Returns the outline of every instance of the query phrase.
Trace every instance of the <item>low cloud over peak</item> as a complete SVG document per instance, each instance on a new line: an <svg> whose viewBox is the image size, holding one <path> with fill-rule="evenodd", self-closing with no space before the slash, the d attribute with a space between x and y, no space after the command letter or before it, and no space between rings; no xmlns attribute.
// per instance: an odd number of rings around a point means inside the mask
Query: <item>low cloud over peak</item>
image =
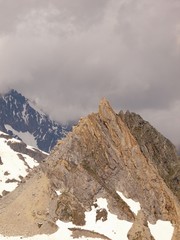
<svg viewBox="0 0 180 240"><path fill-rule="evenodd" d="M24 0L1 0L0 5L0 84L1 92L11 88L15 88L31 99L36 99L41 107L57 120L64 121L77 118L97 109L98 101L105 95L116 109L128 109L141 113L154 122L156 126L175 142L179 142L179 130L175 120L180 118L179 107L180 97L179 93L180 87L180 70L179 66L180 58L180 1L154 0L150 1L138 0L123 0L119 1L107 0L92 1L86 0L79 0L75 2L71 0L34 1Z"/></svg>

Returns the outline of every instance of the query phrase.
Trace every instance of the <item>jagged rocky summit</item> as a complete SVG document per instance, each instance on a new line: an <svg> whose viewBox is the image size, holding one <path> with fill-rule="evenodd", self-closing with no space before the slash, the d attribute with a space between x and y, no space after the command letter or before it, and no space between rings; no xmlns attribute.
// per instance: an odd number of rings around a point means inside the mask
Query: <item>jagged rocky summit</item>
<svg viewBox="0 0 180 240"><path fill-rule="evenodd" d="M33 103L15 90L10 90L9 92L1 96L0 97L0 131L4 132L19 139L24 141L27 145L33 146L41 150L46 152L50 152L53 147L54 147L58 140L64 138L67 132L71 130L73 123L61 124L50 119L50 117L41 110Z"/></svg>
<svg viewBox="0 0 180 240"><path fill-rule="evenodd" d="M84 239L100 239L159 240L154 234L152 226L159 226L158 223L168 223L173 232L168 232L167 228L160 229L162 240L180 240L180 200L178 192L172 185L176 184L177 190L179 175L175 168L179 168L179 162L173 146L163 136L156 132L149 135L153 140L151 144L146 137L145 128L140 128L142 121L132 119L134 114L116 114L104 98L100 103L98 113L93 113L80 120L78 124L68 136L58 143L49 156L46 161L29 174L25 181L16 190L3 197L0 202L0 234L8 236L30 236L38 234L49 234L56 239L66 240L84 237ZM137 212L133 209L127 199L140 206ZM63 235L67 232L71 234L67 237ZM154 151L155 145L160 148ZM133 120L137 124L134 129ZM172 153L175 158L169 158ZM172 163L165 163L172 160ZM88 225L91 220L91 226ZM147 125L151 131L151 127Z"/></svg>

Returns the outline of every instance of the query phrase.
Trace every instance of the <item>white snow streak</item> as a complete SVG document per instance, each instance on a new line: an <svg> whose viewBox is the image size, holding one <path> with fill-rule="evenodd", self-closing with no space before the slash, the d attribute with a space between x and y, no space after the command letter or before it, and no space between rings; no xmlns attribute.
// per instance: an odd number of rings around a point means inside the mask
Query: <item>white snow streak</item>
<svg viewBox="0 0 180 240"><path fill-rule="evenodd" d="M26 113L26 106L28 105L24 104L23 107L22 116L26 124L28 123L28 115Z"/></svg>
<svg viewBox="0 0 180 240"><path fill-rule="evenodd" d="M59 197L62 193L60 191L56 191L56 192Z"/></svg>
<svg viewBox="0 0 180 240"><path fill-rule="evenodd" d="M122 194L124 193L122 193L118 191L117 190L118 195L125 201L130 208L132 212L134 212L137 216L138 211L142 208L141 207L139 202L135 202L135 201L129 198L127 198Z"/></svg>
<svg viewBox="0 0 180 240"><path fill-rule="evenodd" d="M172 222L166 221L158 220L155 225L148 223L148 225L150 229L151 233L155 239L156 240L171 240L173 235L174 228L171 223Z"/></svg>

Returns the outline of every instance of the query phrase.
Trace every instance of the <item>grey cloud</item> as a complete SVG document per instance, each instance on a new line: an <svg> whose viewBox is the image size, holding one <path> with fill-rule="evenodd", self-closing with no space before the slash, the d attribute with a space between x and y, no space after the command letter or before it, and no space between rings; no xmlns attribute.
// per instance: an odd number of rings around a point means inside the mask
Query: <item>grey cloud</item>
<svg viewBox="0 0 180 240"><path fill-rule="evenodd" d="M158 109L157 111L151 110L147 110L139 111L139 115L140 114L155 127L165 136L171 140L176 146L180 146L179 142L179 136L180 128L179 121L180 111L179 104L180 106L180 101L176 101L171 107L172 108L164 109L165 110Z"/></svg>
<svg viewBox="0 0 180 240"><path fill-rule="evenodd" d="M49 22L56 22L57 24L64 20L70 21L74 24L78 25L78 27L86 27L91 24L95 23L100 20L103 14L103 10L107 4L108 0L89 1L90 0L78 0L74 1L70 0L50 0L52 1L46 0L17 0L13 1L9 0L0 0L0 32L4 34L16 30L18 24L22 22L27 20L27 16L33 13L41 14L44 12L46 17L47 17ZM54 15L48 16L48 11L54 10Z"/></svg>
<svg viewBox="0 0 180 240"><path fill-rule="evenodd" d="M54 118L61 121L77 118L97 109L97 103L103 96L107 97L117 111L121 109L128 109L142 113L149 118L151 114L155 117L157 126L161 126L162 119L156 117L160 113L167 119L173 119L168 117L168 113L180 118L179 111L174 106L180 99L180 84L179 80L180 74L179 62L180 58L180 1L158 0L147 1L141 0L123 0L119 1L107 0L92 1L86 0L79 0L75 1L69 0L37 0L0 1L0 40L0 84L1 92L13 87L20 91L28 97L37 101L40 106ZM175 135L172 127L168 126L169 136ZM165 123L162 128L166 129Z"/></svg>
<svg viewBox="0 0 180 240"><path fill-rule="evenodd" d="M0 3L0 32L4 34L5 34L8 32L14 31L14 30L16 27L16 25L19 21L22 16L27 14L30 11L35 8L36 9L42 8L48 1L46 0L42 1L30 0L18 0L14 1L8 0L1 0Z"/></svg>

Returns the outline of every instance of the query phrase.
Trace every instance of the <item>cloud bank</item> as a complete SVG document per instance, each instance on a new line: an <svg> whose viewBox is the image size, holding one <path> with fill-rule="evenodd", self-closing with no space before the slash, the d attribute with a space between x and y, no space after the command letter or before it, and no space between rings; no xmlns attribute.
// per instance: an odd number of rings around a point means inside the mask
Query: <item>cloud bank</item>
<svg viewBox="0 0 180 240"><path fill-rule="evenodd" d="M0 0L0 88L2 93L8 89L15 88L31 99L35 99L39 105L55 119L61 121L71 120L83 116L92 111L97 111L98 101L105 96L116 110L127 109L140 113L175 143L179 143L180 127L178 121L180 114L179 106L180 102L180 70L179 66L180 58L180 0L121 0L117 1L111 0L100 0L96 1L82 0L37 0Z"/></svg>

